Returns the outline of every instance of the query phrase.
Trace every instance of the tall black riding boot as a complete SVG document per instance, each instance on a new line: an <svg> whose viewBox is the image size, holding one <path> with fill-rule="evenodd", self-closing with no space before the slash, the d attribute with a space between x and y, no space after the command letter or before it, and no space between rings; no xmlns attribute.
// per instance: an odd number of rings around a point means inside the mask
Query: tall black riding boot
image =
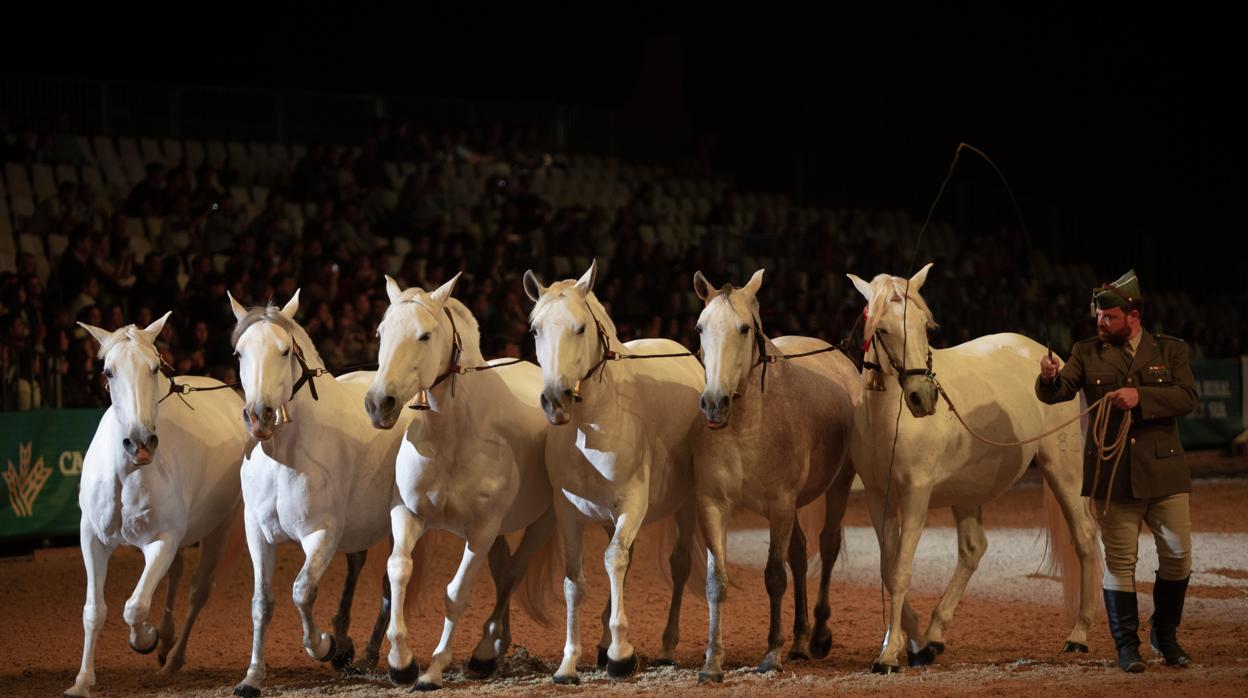
<svg viewBox="0 0 1248 698"><path fill-rule="evenodd" d="M1104 589L1104 598L1110 630L1117 649L1119 666L1126 672L1137 673L1145 670L1145 665L1139 653L1138 625L1139 623L1136 593Z"/></svg>
<svg viewBox="0 0 1248 698"><path fill-rule="evenodd" d="M1163 656L1167 665L1185 667L1191 662L1190 657L1177 641L1177 630L1180 624L1189 578L1176 581L1163 579L1157 576L1153 591L1155 611L1150 622L1150 639L1153 650Z"/></svg>

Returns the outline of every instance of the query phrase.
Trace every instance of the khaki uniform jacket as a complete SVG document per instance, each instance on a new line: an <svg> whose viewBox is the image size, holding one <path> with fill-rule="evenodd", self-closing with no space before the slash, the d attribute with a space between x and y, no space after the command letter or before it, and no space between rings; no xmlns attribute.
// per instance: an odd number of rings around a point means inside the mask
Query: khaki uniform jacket
<svg viewBox="0 0 1248 698"><path fill-rule="evenodd" d="M1138 388L1139 404L1132 410L1133 418L1126 446L1110 491L1111 461L1101 463L1099 479L1093 488L1098 456L1096 447L1090 435L1085 439L1083 495L1117 500L1158 498L1191 491L1190 474L1179 439L1177 418L1195 411L1198 399L1189 362L1189 351L1184 341L1164 335L1154 335L1142 330L1138 347L1130 364L1121 347L1104 342L1095 337L1075 343L1068 361L1051 382L1038 376L1035 387L1038 399L1049 404L1071 400L1082 390L1089 406L1110 391L1126 387ZM1111 419L1106 439L1113 440L1125 413L1111 406Z"/></svg>

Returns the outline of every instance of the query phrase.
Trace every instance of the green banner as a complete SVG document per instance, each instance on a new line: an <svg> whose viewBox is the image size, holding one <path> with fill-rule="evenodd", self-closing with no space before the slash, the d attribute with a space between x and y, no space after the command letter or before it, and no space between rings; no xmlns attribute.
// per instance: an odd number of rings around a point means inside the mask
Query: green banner
<svg viewBox="0 0 1248 698"><path fill-rule="evenodd" d="M1211 359L1190 361L1200 402L1195 412L1179 420L1181 440L1185 448L1200 447L1225 447L1245 429L1244 418L1244 379L1241 358L1227 359Z"/></svg>
<svg viewBox="0 0 1248 698"><path fill-rule="evenodd" d="M104 412L97 408L0 413L0 471L3 481L4 497L0 502L0 539L75 534L79 527L78 489L84 456Z"/></svg>

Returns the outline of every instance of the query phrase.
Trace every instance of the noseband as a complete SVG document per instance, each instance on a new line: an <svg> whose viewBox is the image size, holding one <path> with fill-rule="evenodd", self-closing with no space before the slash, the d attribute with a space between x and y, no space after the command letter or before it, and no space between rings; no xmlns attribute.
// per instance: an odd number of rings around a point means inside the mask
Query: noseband
<svg viewBox="0 0 1248 698"><path fill-rule="evenodd" d="M868 342L867 351L872 343L876 346L882 348L889 364L897 374L899 385L904 378L910 376L922 376L935 381L935 373L932 366L932 353L929 345L926 354L926 368L905 369L904 363L897 361L882 339L878 330L870 343ZM865 360L865 355L862 368L875 372L875 376L868 380L867 389L874 391L884 391L885 387L878 377L883 374L883 367L879 364Z"/></svg>

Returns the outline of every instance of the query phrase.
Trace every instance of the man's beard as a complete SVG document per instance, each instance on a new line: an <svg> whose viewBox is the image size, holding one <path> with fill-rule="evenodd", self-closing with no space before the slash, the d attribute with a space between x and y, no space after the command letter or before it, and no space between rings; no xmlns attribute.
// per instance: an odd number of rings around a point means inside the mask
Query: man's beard
<svg viewBox="0 0 1248 698"><path fill-rule="evenodd" d="M1122 344L1130 340L1131 332L1129 327L1124 327L1119 333L1113 333L1108 330L1102 330L1098 328L1098 338L1102 341L1113 344Z"/></svg>

